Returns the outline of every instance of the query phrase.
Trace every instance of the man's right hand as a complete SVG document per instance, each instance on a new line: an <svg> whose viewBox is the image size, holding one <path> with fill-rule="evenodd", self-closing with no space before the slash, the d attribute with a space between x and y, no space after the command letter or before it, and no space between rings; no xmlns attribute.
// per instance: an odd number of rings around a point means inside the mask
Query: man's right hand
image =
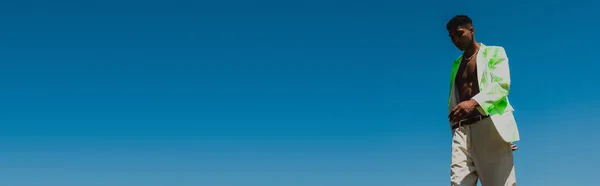
<svg viewBox="0 0 600 186"><path fill-rule="evenodd" d="M511 143L511 147L512 151L514 151L518 150L518 146L517 148L516 144Z"/></svg>
<svg viewBox="0 0 600 186"><path fill-rule="evenodd" d="M473 112L477 112L476 108L479 104L473 99L461 102L454 107L449 114L448 118L451 123L457 123L461 120L466 116L471 114Z"/></svg>

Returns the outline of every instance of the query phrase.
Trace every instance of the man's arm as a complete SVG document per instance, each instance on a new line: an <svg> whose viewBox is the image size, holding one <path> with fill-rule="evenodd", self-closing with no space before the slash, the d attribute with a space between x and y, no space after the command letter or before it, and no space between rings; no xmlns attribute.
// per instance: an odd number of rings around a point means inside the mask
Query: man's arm
<svg viewBox="0 0 600 186"><path fill-rule="evenodd" d="M488 64L488 72L491 75L485 78L492 78L490 84L483 88L481 92L474 96L472 99L476 101L479 106L478 110L484 114L488 115L495 110L499 111L504 109L508 105L506 97L508 96L510 88L510 78L509 61L505 51L503 47L495 47L492 52L493 57L491 59Z"/></svg>

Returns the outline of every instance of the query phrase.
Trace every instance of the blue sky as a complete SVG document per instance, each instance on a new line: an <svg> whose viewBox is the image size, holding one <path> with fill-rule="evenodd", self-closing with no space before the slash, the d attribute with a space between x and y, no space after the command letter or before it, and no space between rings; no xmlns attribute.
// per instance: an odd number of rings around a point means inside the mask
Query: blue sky
<svg viewBox="0 0 600 186"><path fill-rule="evenodd" d="M597 137L599 104L597 45L600 29L596 24L598 2L566 4L558 1L470 1L462 2L428 1L407 3L387 1L256 1L185 2L133 1L14 1L0 5L0 78L2 82L0 94L0 138L2 149L0 156L0 184L24 186L58 185L63 186L160 186L164 185L249 186L350 186L445 185L449 183L450 141L446 109L449 75L452 61L461 53L452 46L444 25L455 14L467 14L474 19L477 39L487 45L504 45L510 60L513 84L510 99L515 109L522 140L516 153L517 182L522 185L594 185L600 163Z"/></svg>

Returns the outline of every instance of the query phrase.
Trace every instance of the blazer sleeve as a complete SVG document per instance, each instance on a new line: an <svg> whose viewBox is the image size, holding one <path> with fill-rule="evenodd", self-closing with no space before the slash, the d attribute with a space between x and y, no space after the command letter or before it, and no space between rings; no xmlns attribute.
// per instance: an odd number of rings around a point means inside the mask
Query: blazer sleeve
<svg viewBox="0 0 600 186"><path fill-rule="evenodd" d="M488 71L484 73L489 73L487 77L492 79L486 82L489 82L481 91L472 98L474 100L479 104L478 110L484 114L489 115L492 113L500 112L506 108L508 104L507 97L509 93L511 80L510 79L509 60L505 51L504 47L495 47L493 51L493 56L488 63Z"/></svg>

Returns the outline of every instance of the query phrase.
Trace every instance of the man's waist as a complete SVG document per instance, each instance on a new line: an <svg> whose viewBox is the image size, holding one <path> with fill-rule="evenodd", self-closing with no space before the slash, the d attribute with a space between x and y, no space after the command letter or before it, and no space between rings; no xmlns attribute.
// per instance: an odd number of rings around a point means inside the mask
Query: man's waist
<svg viewBox="0 0 600 186"><path fill-rule="evenodd" d="M459 121L459 122L452 125L452 129L455 129L459 127L473 124L490 117L489 115L485 115L478 113L474 114L472 114L468 117L464 117L466 118Z"/></svg>

